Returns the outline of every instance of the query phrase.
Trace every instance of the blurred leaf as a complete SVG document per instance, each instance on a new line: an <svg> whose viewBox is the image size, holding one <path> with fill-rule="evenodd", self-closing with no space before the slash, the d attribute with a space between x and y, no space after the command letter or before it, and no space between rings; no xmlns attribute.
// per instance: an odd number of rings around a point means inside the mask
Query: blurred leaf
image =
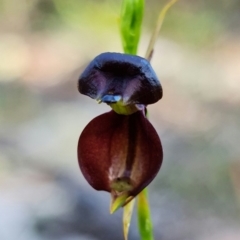
<svg viewBox="0 0 240 240"><path fill-rule="evenodd" d="M85 28L89 31L93 28L96 34L96 31L102 32L104 30L108 29L109 26L115 26L117 22L117 14L115 14L113 10L118 4L114 3L110 7L108 1L92 1L72 0L68 1L62 0L53 0L54 3L59 15L60 15L66 25L77 29L81 30Z"/></svg>
<svg viewBox="0 0 240 240"><path fill-rule="evenodd" d="M123 0L121 13L120 24L120 28L123 46L124 52L127 53L132 54L136 54L141 31L141 26L143 17L144 9L144 0Z"/></svg>

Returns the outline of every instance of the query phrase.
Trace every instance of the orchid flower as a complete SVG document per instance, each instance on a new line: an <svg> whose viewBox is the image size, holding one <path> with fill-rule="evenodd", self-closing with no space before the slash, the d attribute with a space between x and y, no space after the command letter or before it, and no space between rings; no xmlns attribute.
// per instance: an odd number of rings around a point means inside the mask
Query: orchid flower
<svg viewBox="0 0 240 240"><path fill-rule="evenodd" d="M78 159L80 168L84 176L88 182L94 189L110 192L112 200L111 206L116 205L111 209L114 211L118 208L124 206L136 196L154 179L162 164L163 154L161 142L155 129L146 117L147 105L155 103L162 98L162 87L157 77L148 60L135 55L108 52L101 54L91 61L80 77L78 83L79 92L92 98L109 105L112 110L93 119L85 128L80 136L78 144Z"/></svg>

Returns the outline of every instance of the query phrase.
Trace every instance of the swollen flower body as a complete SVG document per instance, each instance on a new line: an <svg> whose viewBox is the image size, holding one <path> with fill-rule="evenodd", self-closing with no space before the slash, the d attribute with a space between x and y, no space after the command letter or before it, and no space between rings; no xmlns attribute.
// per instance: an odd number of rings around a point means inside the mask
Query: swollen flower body
<svg viewBox="0 0 240 240"><path fill-rule="evenodd" d="M157 102L162 96L162 88L150 64L146 59L132 55L116 53L103 53L94 59L80 76L78 88L81 93L95 99L99 102L104 102L111 106L112 110L93 119L84 129L79 139L78 148L78 157L80 168L84 176L91 186L97 190L103 190L111 193L113 201L119 198L123 198L121 205L125 204L143 190L154 178L158 172L161 166L163 155L161 143L155 129L148 120L145 115L147 105Z"/></svg>

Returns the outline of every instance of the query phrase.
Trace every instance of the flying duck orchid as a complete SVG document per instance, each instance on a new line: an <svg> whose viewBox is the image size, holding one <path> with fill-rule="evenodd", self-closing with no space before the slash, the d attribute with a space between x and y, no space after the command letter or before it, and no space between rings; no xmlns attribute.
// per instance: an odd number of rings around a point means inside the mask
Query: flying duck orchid
<svg viewBox="0 0 240 240"><path fill-rule="evenodd" d="M78 159L80 168L85 178L92 187L97 190L103 190L111 193L112 199L112 205L116 200L120 201L119 207L123 206L141 192L154 178L162 165L163 153L160 139L156 131L146 116L146 109L147 105L155 103L162 98L162 87L157 77L148 60L135 55L116 53L102 53L93 60L82 73L79 79L78 84L79 92L92 98L109 105L112 110L93 119L85 128L80 136L78 144Z"/></svg>

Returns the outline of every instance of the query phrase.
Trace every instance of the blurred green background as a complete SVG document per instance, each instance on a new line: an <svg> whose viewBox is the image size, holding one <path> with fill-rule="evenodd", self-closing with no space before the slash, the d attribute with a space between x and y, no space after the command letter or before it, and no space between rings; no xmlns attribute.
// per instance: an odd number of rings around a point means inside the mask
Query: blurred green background
<svg viewBox="0 0 240 240"><path fill-rule="evenodd" d="M119 30L119 18L121 1L107 0L0 0L0 173L0 240L70 240L123 239L121 221L121 212L109 216L109 197L107 193L94 191L84 180L78 166L76 152L78 138L82 130L91 119L109 110L109 108L77 93L77 78L90 60L102 52L122 52ZM160 135L164 150L164 163L157 177L150 186L150 197L156 240L240 240L240 66L240 0L204 1L181 0L168 12L155 48L152 64L163 86L164 96L160 102L149 107L150 119ZM141 40L139 48L139 55L144 56L148 42L159 12L166 1L147 0ZM139 239L135 218L130 233L130 239Z"/></svg>

